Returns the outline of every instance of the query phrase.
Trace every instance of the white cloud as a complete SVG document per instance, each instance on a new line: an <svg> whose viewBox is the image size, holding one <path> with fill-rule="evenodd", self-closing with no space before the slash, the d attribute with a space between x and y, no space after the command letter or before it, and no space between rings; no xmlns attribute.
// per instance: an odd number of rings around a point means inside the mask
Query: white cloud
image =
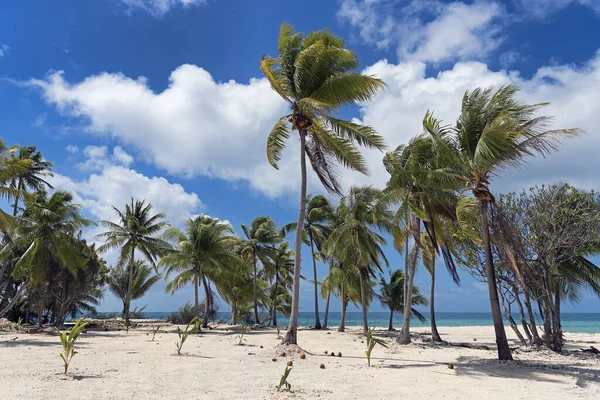
<svg viewBox="0 0 600 400"><path fill-rule="evenodd" d="M81 117L89 121L89 132L118 138L124 145L133 145L142 155L170 173L192 176L198 174L220 178L232 182L248 182L252 188L271 196L277 196L287 190L296 188L299 174L294 149L298 145L294 139L290 139L280 171L276 171L267 163L265 154L266 138L276 120L287 112L287 107L264 79L252 79L246 84L233 81L215 83L208 71L196 66L184 64L171 73L169 88L157 94L149 88L145 78L131 79L121 74L103 74L92 76L76 84L69 84L60 72L52 74L45 80L33 80L29 83L42 89L44 98L66 115Z"/></svg>
<svg viewBox="0 0 600 400"><path fill-rule="evenodd" d="M469 4L458 2L448 3L432 0L419 1L414 0L407 3L390 0L343 0L337 15L358 29L361 39L380 48L396 46L400 60L420 61L438 63L455 60L484 59L502 43L503 39L500 30L505 21L505 9L498 2L479 0Z"/></svg>
<svg viewBox="0 0 600 400"><path fill-rule="evenodd" d="M74 154L79 152L79 147L75 145L67 145L66 148L67 152Z"/></svg>
<svg viewBox="0 0 600 400"><path fill-rule="evenodd" d="M129 167L133 162L133 157L122 149L120 146L117 146L113 148L113 160L122 165L126 167Z"/></svg>
<svg viewBox="0 0 600 400"><path fill-rule="evenodd" d="M545 18L571 5L576 5L588 7L600 15L600 1L596 0L515 0L520 9L528 15L538 18Z"/></svg>
<svg viewBox="0 0 600 400"><path fill-rule="evenodd" d="M174 7L182 7L197 6L205 4L208 0L120 0L124 5L130 9L141 9L146 11L155 16L161 16L165 14Z"/></svg>
<svg viewBox="0 0 600 400"><path fill-rule="evenodd" d="M0 45L0 57L1 57L5 56L6 52L11 49L8 45Z"/></svg>
<svg viewBox="0 0 600 400"><path fill-rule="evenodd" d="M600 124L600 114L596 111L600 100L600 51L589 62L581 66L566 65L540 68L531 79L524 79L515 72L491 71L485 64L477 62L463 62L455 64L452 69L442 71L432 77L425 77L425 64L413 62L393 64L383 60L366 69L366 73L375 73L388 84L387 89L361 110L361 119L372 126L385 137L391 148L407 142L409 138L421 130L420 122L427 109L431 109L448 124L453 124L460 110L461 98L465 90L481 86L497 86L512 82L521 86L520 98L524 101L534 103L550 101L550 105L542 109L543 115L555 115L554 127L565 128L577 127L585 129L586 133L581 138L569 140L558 152L545 159L537 158L531 161L529 167L513 170L507 173L494 185L493 190L518 190L533 184L561 181L567 181L582 187L600 189L595 172L600 168L600 161L595 154L600 144L597 128ZM388 176L381 163L381 155L370 151L367 155L373 174L369 179L350 174L347 183L370 183L382 188Z"/></svg>

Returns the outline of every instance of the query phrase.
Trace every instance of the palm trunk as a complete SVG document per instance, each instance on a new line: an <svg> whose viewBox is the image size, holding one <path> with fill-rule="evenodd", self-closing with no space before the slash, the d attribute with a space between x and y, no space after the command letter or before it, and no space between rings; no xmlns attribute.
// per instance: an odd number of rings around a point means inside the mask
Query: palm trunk
<svg viewBox="0 0 600 400"><path fill-rule="evenodd" d="M278 289L279 273L279 269L280 268L276 267L275 288L275 296L273 302L273 306L272 325L273 327L277 327L277 299Z"/></svg>
<svg viewBox="0 0 600 400"><path fill-rule="evenodd" d="M195 316L199 316L199 278L198 273L195 273L194 280L194 285L195 289L194 294L194 312Z"/></svg>
<svg viewBox="0 0 600 400"><path fill-rule="evenodd" d="M411 312L412 306L412 294L414 283L414 278L417 262L416 253L412 258L408 256L408 234L407 236L405 254L405 263L409 266L408 271L408 275L405 275L405 294L404 301L403 324L401 333L397 340L398 344L407 344L411 342L410 333ZM414 246L417 246L415 242Z"/></svg>
<svg viewBox="0 0 600 400"><path fill-rule="evenodd" d="M127 295L125 305L125 313L124 317L126 321L128 328L130 324L130 308L131 304L132 288L134 276L134 260L135 246L133 246L131 252L130 268Z"/></svg>
<svg viewBox="0 0 600 400"><path fill-rule="evenodd" d="M324 321L322 326L325 330L328 326L328 320L329 314L330 302L331 292L328 292L327 296L325 312L324 319Z"/></svg>
<svg viewBox="0 0 600 400"><path fill-rule="evenodd" d="M393 331L394 330L393 325L393 317L394 313L393 309L390 309L389 327L388 328L389 331Z"/></svg>
<svg viewBox="0 0 600 400"><path fill-rule="evenodd" d="M209 286L205 276L202 276L202 281L205 292L205 305L204 316L202 322L202 328L208 328L208 321L211 308L211 295Z"/></svg>
<svg viewBox="0 0 600 400"><path fill-rule="evenodd" d="M18 205L20 194L19 192L16 192L15 196L15 200L13 212L13 216L16 217L17 215L18 209ZM15 188L18 190L20 190L23 183L22 180L22 178L19 178L17 187Z"/></svg>
<svg viewBox="0 0 600 400"><path fill-rule="evenodd" d="M490 302L496 339L498 355L499 360L512 360L512 358L505 331L498 297L498 293L495 270L493 262L489 228L488 223L488 214L489 200L479 200L481 218L482 222L482 237L485 255L485 263Z"/></svg>
<svg viewBox="0 0 600 400"><path fill-rule="evenodd" d="M253 300L254 306L255 324L258 325L260 324L258 312L257 291L257 268L256 251L254 251L253 258L254 275L253 280Z"/></svg>
<svg viewBox="0 0 600 400"><path fill-rule="evenodd" d="M365 285L365 273L363 273L362 268L359 272L360 281L361 297L361 302L363 318L363 334L366 336L368 332L367 308L366 300Z"/></svg>
<svg viewBox="0 0 600 400"><path fill-rule="evenodd" d="M529 324L531 332L534 345L538 346L544 343L543 342L540 337L535 320L535 315L532 307L530 295L528 291L524 291L525 305L529 319Z"/></svg>
<svg viewBox="0 0 600 400"><path fill-rule="evenodd" d="M17 303L17 302L22 296L25 292L25 290L29 282L30 277L28 277L25 282L21 285L10 302L9 302L5 308L0 311L0 318L3 318L7 312L11 310Z"/></svg>
<svg viewBox="0 0 600 400"><path fill-rule="evenodd" d="M553 340L554 350L558 352L562 351L563 340L562 336L562 332L560 318L560 308L561 304L560 293L560 289L557 285L555 292L555 303L553 315Z"/></svg>
<svg viewBox="0 0 600 400"><path fill-rule="evenodd" d="M345 297L344 289L343 284L340 292L340 296L342 308L341 313L341 319L340 324L337 331L340 332L344 332L345 330L345 323L346 311L347 301Z"/></svg>
<svg viewBox="0 0 600 400"><path fill-rule="evenodd" d="M314 253L314 248L312 236L311 234L310 237L311 253L313 262L314 284L314 291L315 313L315 329L321 329L321 325L320 320L318 304L318 281L315 256Z"/></svg>
<svg viewBox="0 0 600 400"><path fill-rule="evenodd" d="M297 344L297 336L299 305L300 281L302 238L303 223L305 218L306 200L306 187L307 183L305 150L306 146L306 131L302 130L299 132L300 140L300 157L301 177L300 206L298 220L296 229L295 246L294 275L293 287L292 308L288 328L282 344Z"/></svg>
<svg viewBox="0 0 600 400"><path fill-rule="evenodd" d="M435 314L435 257L434 255L433 265L432 263L431 279L430 302L430 316L431 324L432 340L435 342L442 342L442 340L437 329Z"/></svg>
<svg viewBox="0 0 600 400"><path fill-rule="evenodd" d="M232 325L236 325L237 323L237 302L234 301L232 305Z"/></svg>

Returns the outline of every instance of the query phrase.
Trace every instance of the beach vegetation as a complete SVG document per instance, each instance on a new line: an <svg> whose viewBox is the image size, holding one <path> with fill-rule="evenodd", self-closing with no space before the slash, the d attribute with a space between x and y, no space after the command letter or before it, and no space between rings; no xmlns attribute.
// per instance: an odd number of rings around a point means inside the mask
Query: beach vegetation
<svg viewBox="0 0 600 400"><path fill-rule="evenodd" d="M369 368L371 365L371 355L374 348L378 345L387 348L388 346L383 339L376 338L373 334L376 327L372 327L367 331L366 340L366 346L367 348L365 352Z"/></svg>
<svg viewBox="0 0 600 400"><path fill-rule="evenodd" d="M191 333L192 334L199 332L201 322L200 317L196 316L187 324L185 330L183 330L178 325L177 332L179 340L176 343L177 355L181 356L182 354L181 352L184 344Z"/></svg>
<svg viewBox="0 0 600 400"><path fill-rule="evenodd" d="M75 349L75 345L77 340L82 332L85 328L87 324L81 317L69 331L65 330L61 332L57 327L56 329L60 339L63 350L60 356L63 361L64 368L64 372L65 376L68 372L68 369L73 358L78 353Z"/></svg>
<svg viewBox="0 0 600 400"><path fill-rule="evenodd" d="M291 385L287 380L291 372L292 368L293 367L289 364L291 360L286 366L285 370L283 374L280 379L279 386L278 384L277 390L279 391L283 388L287 391L291 391Z"/></svg>

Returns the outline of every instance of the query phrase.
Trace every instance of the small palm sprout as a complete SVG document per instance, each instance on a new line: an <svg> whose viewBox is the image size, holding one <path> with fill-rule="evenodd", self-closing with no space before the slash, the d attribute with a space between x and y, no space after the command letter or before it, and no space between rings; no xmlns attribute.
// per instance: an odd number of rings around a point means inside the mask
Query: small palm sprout
<svg viewBox="0 0 600 400"><path fill-rule="evenodd" d="M152 328L152 333L153 333L151 342L155 340L155 336L158 331L164 326L161 325L157 325L157 326Z"/></svg>
<svg viewBox="0 0 600 400"><path fill-rule="evenodd" d="M280 333L280 328L279 326L275 327L277 328L277 339L283 339L283 338Z"/></svg>
<svg viewBox="0 0 600 400"><path fill-rule="evenodd" d="M85 322L80 318L69 332L65 331L61 332L61 331L57 329L63 349L63 351L60 355L64 363L64 372L65 376L68 372L68 369L73 357L78 353L75 350L75 343L78 338L80 334L87 324L87 322Z"/></svg>
<svg viewBox="0 0 600 400"><path fill-rule="evenodd" d="M237 337L239 337L239 340L238 345L243 345L243 341L247 340L244 337L245 335L249 333L249 329L247 325L242 325L242 327L241 334Z"/></svg>
<svg viewBox="0 0 600 400"><path fill-rule="evenodd" d="M21 317L19 317L17 322L15 323L14 324L15 328L17 332L17 333L21 331L23 326L24 326L23 322L23 318Z"/></svg>
<svg viewBox="0 0 600 400"><path fill-rule="evenodd" d="M371 357L371 353L375 346L379 345L383 347L388 348L388 346L382 339L376 338L373 335L373 334L375 327L372 327L368 330L367 335L367 349L365 352L367 359L369 368L371 366L370 361Z"/></svg>
<svg viewBox="0 0 600 400"><path fill-rule="evenodd" d="M285 387L285 390L290 391L291 389L291 385L287 380L292 369L292 367L286 364L286 368L283 375L281 377L280 382L277 388L278 391L280 391L282 387Z"/></svg>
<svg viewBox="0 0 600 400"><path fill-rule="evenodd" d="M180 327L176 327L178 332L179 340L180 341L176 342L177 353L180 357L183 345L187 339L189 335L198 332L201 321L200 321L199 317L195 317L189 322L184 331ZM191 324L193 326L191 330L190 328Z"/></svg>

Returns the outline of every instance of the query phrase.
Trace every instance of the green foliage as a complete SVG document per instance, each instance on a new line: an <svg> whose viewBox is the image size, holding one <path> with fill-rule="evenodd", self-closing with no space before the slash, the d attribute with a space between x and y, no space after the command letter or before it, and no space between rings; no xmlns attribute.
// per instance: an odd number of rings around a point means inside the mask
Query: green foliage
<svg viewBox="0 0 600 400"><path fill-rule="evenodd" d="M79 318L76 323L69 332L65 331L61 332L57 327L57 329L63 349L63 352L59 355L63 361L64 365L64 374L67 375L69 366L73 358L77 353L75 349L75 344L80 334L87 324L88 323Z"/></svg>
<svg viewBox="0 0 600 400"><path fill-rule="evenodd" d="M179 308L179 310L172 313L167 317L167 322L170 322L174 324L188 324L197 316L194 307L191 303L187 302L186 304Z"/></svg>
<svg viewBox="0 0 600 400"><path fill-rule="evenodd" d="M243 341L247 340L244 337L245 335L249 333L249 329L247 325L243 324L241 327L241 333L242 334L238 335L239 340L238 345L243 345Z"/></svg>
<svg viewBox="0 0 600 400"><path fill-rule="evenodd" d="M14 322L15 329L18 333L19 332L21 331L23 326L24 326L23 322L23 318L21 317L19 317L17 322L15 324Z"/></svg>
<svg viewBox="0 0 600 400"><path fill-rule="evenodd" d="M372 327L367 331L366 342L367 349L365 352L367 358L368 364L368 366L371 366L371 354L376 345L379 345L383 347L388 348L387 344L381 339L373 337L373 333L376 327Z"/></svg>
<svg viewBox="0 0 600 400"><path fill-rule="evenodd" d="M182 354L181 351L184 344L190 334L197 333L199 329L201 321L199 317L195 317L189 322L184 330L177 326L177 331L179 339L176 343L177 353L179 356ZM192 325L192 329L190 329L190 325Z"/></svg>
<svg viewBox="0 0 600 400"><path fill-rule="evenodd" d="M277 339L281 339L283 338L280 333L281 328L279 327L281 326L277 326L276 328L277 332Z"/></svg>
<svg viewBox="0 0 600 400"><path fill-rule="evenodd" d="M150 266L142 260L138 260L134 262L133 270L129 264L125 268L117 267L110 270L107 280L109 290L123 302L123 317L127 320L133 318L139 318L144 309L131 311L128 306L128 300L134 300L142 298L161 278L160 274L155 274ZM129 283L130 278L132 280L131 287ZM137 315L133 315L134 311Z"/></svg>
<svg viewBox="0 0 600 400"><path fill-rule="evenodd" d="M381 289L381 294L376 295L382 305L395 312L404 312L404 274L402 270L398 269L391 274L389 283L382 276L380 281ZM428 301L420 292L417 286L413 284L412 297L412 304L417 305L427 305ZM418 318L422 323L426 318L415 309L411 307L412 316L413 315Z"/></svg>
<svg viewBox="0 0 600 400"><path fill-rule="evenodd" d="M164 326L162 325L158 325L152 328L152 340L150 341L154 341L156 333Z"/></svg>
<svg viewBox="0 0 600 400"><path fill-rule="evenodd" d="M291 385L287 380L291 372L292 369L293 368L287 365L283 375L281 377L277 390L280 391L282 387L285 387L286 392L291 390Z"/></svg>

